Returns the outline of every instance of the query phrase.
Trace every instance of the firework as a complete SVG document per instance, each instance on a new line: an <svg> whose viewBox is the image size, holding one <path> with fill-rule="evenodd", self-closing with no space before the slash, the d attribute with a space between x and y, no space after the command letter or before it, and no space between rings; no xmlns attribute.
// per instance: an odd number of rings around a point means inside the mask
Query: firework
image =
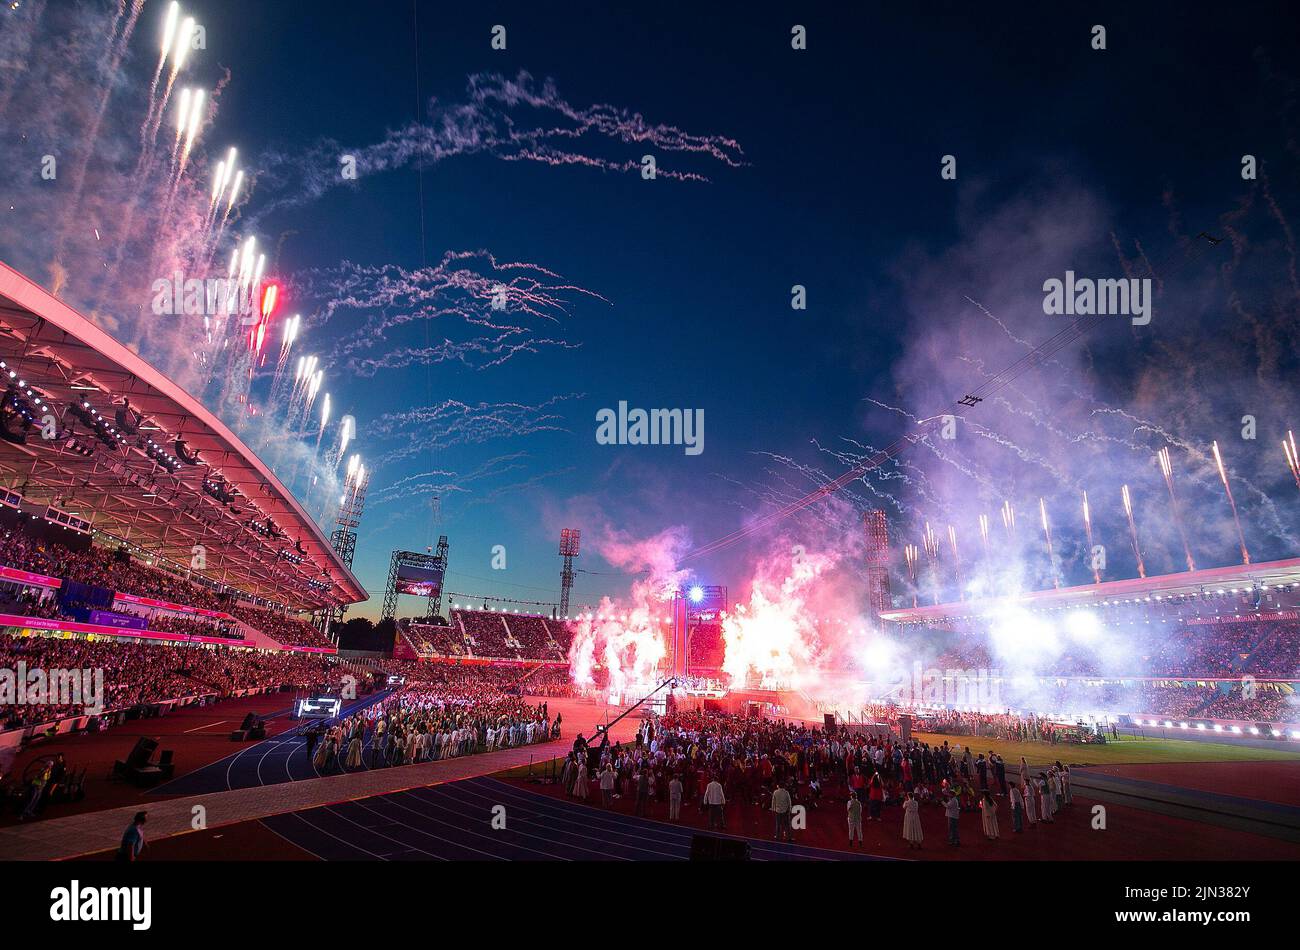
<svg viewBox="0 0 1300 950"><path fill-rule="evenodd" d="M959 599L964 600L964 585L961 568L960 558L955 529L950 523L947 528L950 548L953 556L954 570L958 588Z"/></svg>
<svg viewBox="0 0 1300 950"><path fill-rule="evenodd" d="M1234 519L1234 523L1238 534L1243 565L1249 565L1250 561L1248 552L1233 495L1231 491L1230 485L1216 440L1212 445L1212 450L1216 463Z"/></svg>
<svg viewBox="0 0 1300 950"><path fill-rule="evenodd" d="M924 523L923 546L927 557L934 604L938 606L940 599L937 563L939 547L939 543L928 521Z"/></svg>
<svg viewBox="0 0 1300 950"><path fill-rule="evenodd" d="M239 194L244 177L244 171L240 168L235 176L229 192L225 213L227 216L232 208Z"/></svg>
<svg viewBox="0 0 1300 950"><path fill-rule="evenodd" d="M1001 511L1002 520L1009 540L1015 540L1015 514L1014 509L1009 501L1004 501Z"/></svg>
<svg viewBox="0 0 1300 950"><path fill-rule="evenodd" d="M916 571L919 553L915 545L911 544L907 544L904 548L904 553L909 579L912 589L914 609L918 605L916 578Z"/></svg>
<svg viewBox="0 0 1300 950"><path fill-rule="evenodd" d="M1144 562L1141 553L1132 507L1129 489L1127 485L1122 485L1122 499L1129 527L1133 549L1137 563L1139 577L1146 578Z"/></svg>
<svg viewBox="0 0 1300 950"><path fill-rule="evenodd" d="M220 198L227 194L227 188L234 179L235 187L230 189L225 205L225 211L222 215L222 226L233 202L239 185L242 180L242 169L236 177L235 164L238 149L232 146L226 158L218 163L213 178L213 186L210 200L209 215L214 219L223 203Z"/></svg>
<svg viewBox="0 0 1300 950"><path fill-rule="evenodd" d="M185 146L182 152L181 165L182 172L186 164L203 117L203 107L205 100L205 92L200 89L195 91L191 99L186 134Z"/></svg>
<svg viewBox="0 0 1300 950"><path fill-rule="evenodd" d="M1195 571L1195 566L1175 493L1172 472L1172 464L1168 447L1164 447L1156 454L1168 489L1174 521L1176 525L1184 548L1187 566L1189 571Z"/></svg>
<svg viewBox="0 0 1300 950"><path fill-rule="evenodd" d="M145 148L140 157L141 164L137 166L137 172L141 171L151 151L147 145L157 130L157 123L160 123L175 77L175 70L169 76L168 83L161 102L155 102L158 84L167 61L179 39L178 30L180 8L178 2L173 2L169 5L163 26L160 56L149 88L149 103L145 118L141 128L141 141Z"/></svg>
<svg viewBox="0 0 1300 950"><path fill-rule="evenodd" d="M979 514L979 525L985 561L987 562L990 557L989 532L989 520L986 514Z"/></svg>
<svg viewBox="0 0 1300 950"><path fill-rule="evenodd" d="M179 19L180 7L178 2L172 2L169 6L164 22L163 35L161 46L161 55L156 69L155 82L163 67L171 50Z"/></svg>
<svg viewBox="0 0 1300 950"><path fill-rule="evenodd" d="M341 426L339 455L340 459L347 448L349 443L355 436L355 420L351 415L343 417Z"/></svg>
<svg viewBox="0 0 1300 950"><path fill-rule="evenodd" d="M226 164L224 160L219 162L214 171L212 192L210 199L210 209L216 206L224 180Z"/></svg>
<svg viewBox="0 0 1300 950"><path fill-rule="evenodd" d="M181 24L180 29L175 38L173 50L172 75L173 77L180 72L183 67L191 47L195 25L194 17L186 17Z"/></svg>
<svg viewBox="0 0 1300 950"><path fill-rule="evenodd" d="M1089 501L1086 489L1082 493L1083 515L1090 561L1092 565L1095 583L1100 583L1100 572L1097 559L1093 553L1094 543Z"/></svg>
<svg viewBox="0 0 1300 950"><path fill-rule="evenodd" d="M1054 587L1059 589L1061 585L1059 573L1056 568L1050 524L1046 510L1044 498L1040 497L1039 502L1041 522L1045 536L1047 555L1053 578Z"/></svg>
<svg viewBox="0 0 1300 950"><path fill-rule="evenodd" d="M178 101L174 148L178 145L187 127L191 98L193 94L193 90L188 87L182 89Z"/></svg>
<svg viewBox="0 0 1300 950"><path fill-rule="evenodd" d="M1282 445L1288 466L1298 488L1300 488L1300 455L1297 454L1296 442L1292 431L1288 430L1287 439L1283 440Z"/></svg>

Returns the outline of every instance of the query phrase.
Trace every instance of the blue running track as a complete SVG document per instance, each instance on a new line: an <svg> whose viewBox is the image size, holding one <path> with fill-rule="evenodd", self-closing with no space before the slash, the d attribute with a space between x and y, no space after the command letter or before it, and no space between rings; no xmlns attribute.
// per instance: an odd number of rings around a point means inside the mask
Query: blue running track
<svg viewBox="0 0 1300 950"><path fill-rule="evenodd" d="M337 766L318 772L306 751L306 738L292 730L244 747L229 756L152 789L150 794L193 795L278 784L340 774ZM348 716L385 698L389 692L382 691L344 705L342 716ZM291 715L292 707L262 718L269 720ZM363 769L368 769L370 758L368 739L365 748ZM312 723L305 719L300 726L304 729Z"/></svg>
<svg viewBox="0 0 1300 950"><path fill-rule="evenodd" d="M340 803L262 819L262 823L288 841L323 860L546 860L579 861L688 860L694 829L648 819L632 817L543 795L486 776ZM892 860L860 854L749 839L754 860ZM493 830L493 808L504 805L506 829Z"/></svg>

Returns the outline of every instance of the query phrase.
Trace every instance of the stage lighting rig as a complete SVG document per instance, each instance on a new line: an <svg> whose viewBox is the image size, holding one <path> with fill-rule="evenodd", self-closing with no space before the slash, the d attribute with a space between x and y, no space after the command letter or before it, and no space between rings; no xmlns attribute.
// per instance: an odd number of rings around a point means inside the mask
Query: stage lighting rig
<svg viewBox="0 0 1300 950"><path fill-rule="evenodd" d="M202 463L201 458L198 452L191 453L188 449L188 443L178 438L175 443L175 454L183 462L187 465L196 466Z"/></svg>
<svg viewBox="0 0 1300 950"><path fill-rule="evenodd" d="M156 463L167 470L169 474L173 474L180 468L180 463L177 458L164 450L162 446L150 439L143 439L143 447L148 457Z"/></svg>
<svg viewBox="0 0 1300 950"><path fill-rule="evenodd" d="M65 443L64 448L69 452L88 458L92 456L94 451L93 446L75 438L69 438Z"/></svg>
<svg viewBox="0 0 1300 950"><path fill-rule="evenodd" d="M122 405L117 407L115 413L115 419L118 429L129 436L137 434L144 418L130 406L129 400L124 397Z"/></svg>
<svg viewBox="0 0 1300 950"><path fill-rule="evenodd" d="M11 382L6 389L4 396L0 401L0 438L15 444L26 444L27 434L32 427L34 412L31 406L24 397L18 385Z"/></svg>
<svg viewBox="0 0 1300 950"><path fill-rule="evenodd" d="M116 426L110 423L85 399L69 404L69 412L91 430L102 443L112 449L124 446L126 440L125 436L118 431Z"/></svg>
<svg viewBox="0 0 1300 950"><path fill-rule="evenodd" d="M230 506L239 496L238 491L231 486L219 474L203 479L202 490L207 494L224 505Z"/></svg>

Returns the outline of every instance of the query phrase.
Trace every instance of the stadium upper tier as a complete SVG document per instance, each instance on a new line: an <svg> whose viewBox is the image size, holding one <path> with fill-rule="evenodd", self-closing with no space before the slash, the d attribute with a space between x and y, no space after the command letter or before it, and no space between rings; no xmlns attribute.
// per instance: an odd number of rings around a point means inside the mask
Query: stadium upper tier
<svg viewBox="0 0 1300 950"><path fill-rule="evenodd" d="M319 527L266 465L224 424L187 392L136 354L23 275L0 262L0 377L6 385L0 415L0 503L83 532L94 531L104 543L125 542L136 555L156 558L220 584L299 610L354 603L367 599L363 587L335 553Z"/></svg>
<svg viewBox="0 0 1300 950"><path fill-rule="evenodd" d="M1111 609L1159 609L1186 618L1262 614L1278 615L1297 610L1300 605L1300 557L1252 565L1237 565L1142 578L1124 579L1066 588L1031 591L1007 597L974 597L961 601L886 610L879 613L882 620L905 625L914 624L932 625L949 621L993 616L1011 607L1034 611L1050 611L1094 608Z"/></svg>
<svg viewBox="0 0 1300 950"><path fill-rule="evenodd" d="M538 615L510 614L499 612L453 609L447 626L405 621L401 627L403 639L417 655L529 661L561 662L566 660L572 634L566 622L548 619Z"/></svg>

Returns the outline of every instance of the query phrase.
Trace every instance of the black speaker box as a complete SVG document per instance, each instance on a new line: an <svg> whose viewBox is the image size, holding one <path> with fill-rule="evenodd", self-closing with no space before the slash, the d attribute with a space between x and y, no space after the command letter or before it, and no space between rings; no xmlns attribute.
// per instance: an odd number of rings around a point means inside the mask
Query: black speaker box
<svg viewBox="0 0 1300 950"><path fill-rule="evenodd" d="M747 841L723 838L702 834L695 834L692 838L690 861L748 861L751 857L750 845Z"/></svg>

